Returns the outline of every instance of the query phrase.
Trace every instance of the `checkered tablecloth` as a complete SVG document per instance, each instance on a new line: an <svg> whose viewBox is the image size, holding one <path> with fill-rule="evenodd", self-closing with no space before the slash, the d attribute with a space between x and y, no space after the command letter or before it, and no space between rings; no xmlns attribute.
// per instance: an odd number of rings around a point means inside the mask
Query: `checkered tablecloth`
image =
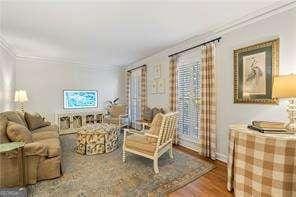
<svg viewBox="0 0 296 197"><path fill-rule="evenodd" d="M248 129L246 125L230 125L229 142L228 171L227 189L230 191L234 190L235 196L259 196L292 197L296 197L296 135L282 134L265 134Z"/></svg>

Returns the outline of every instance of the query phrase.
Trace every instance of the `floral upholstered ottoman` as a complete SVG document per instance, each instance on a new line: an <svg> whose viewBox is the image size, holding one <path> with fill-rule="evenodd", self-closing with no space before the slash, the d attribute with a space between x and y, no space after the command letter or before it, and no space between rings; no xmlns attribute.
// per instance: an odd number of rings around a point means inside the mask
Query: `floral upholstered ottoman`
<svg viewBox="0 0 296 197"><path fill-rule="evenodd" d="M80 154L83 154L90 155L108 153L113 151L118 148L119 129L116 125L112 124L102 123L98 123L100 124L91 124L81 127L77 132L77 141L76 152Z"/></svg>

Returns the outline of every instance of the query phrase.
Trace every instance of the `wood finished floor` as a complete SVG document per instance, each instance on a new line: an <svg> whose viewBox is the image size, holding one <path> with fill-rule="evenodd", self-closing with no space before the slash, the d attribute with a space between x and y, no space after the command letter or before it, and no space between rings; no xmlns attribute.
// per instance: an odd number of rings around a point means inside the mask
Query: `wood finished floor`
<svg viewBox="0 0 296 197"><path fill-rule="evenodd" d="M213 162L216 166L216 168L196 180L181 188L169 194L169 197L204 197L202 196L209 197L214 197L218 196L222 197L234 197L233 193L227 191L226 185L227 183L227 167L225 163L218 161L210 161ZM204 159L203 157L202 157L197 153L188 149L184 148L180 146L176 146L176 148L196 157Z"/></svg>

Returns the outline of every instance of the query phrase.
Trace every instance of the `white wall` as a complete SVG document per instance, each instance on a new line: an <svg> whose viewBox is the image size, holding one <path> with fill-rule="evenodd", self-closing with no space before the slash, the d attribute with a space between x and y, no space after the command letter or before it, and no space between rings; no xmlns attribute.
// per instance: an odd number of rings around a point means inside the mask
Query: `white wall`
<svg viewBox="0 0 296 197"><path fill-rule="evenodd" d="M120 68L113 67L93 68L72 64L44 61L29 59L17 59L16 64L16 89L23 89L27 91L29 101L25 105L25 110L33 112L39 112L44 115L50 120L54 120L54 113L61 111L63 111L63 89L85 89L89 90L91 89L98 90L98 105L100 109L104 107L104 101L111 99L119 96L120 78Z"/></svg>
<svg viewBox="0 0 296 197"><path fill-rule="evenodd" d="M287 120L287 115L285 111L285 107L286 101L281 101L279 105L266 105L244 104L233 104L233 50L239 48L280 37L280 74L285 74L293 72L296 73L296 8L292 9L284 12L256 22L226 33L222 34L222 39L217 48L217 80L218 96L217 129L217 147L218 157L225 160L227 155L228 145L228 125L235 123L248 123L252 120L274 120L283 121ZM167 56L172 53L201 42L200 38L196 37L178 45L135 63L129 67L139 66L145 64L148 66L148 83L151 83L153 72L153 66L157 64L162 64L162 74L166 79L166 94L162 95L157 95L151 94L151 88L148 87L148 106L157 106L161 105L168 109L169 105L169 99L168 90L169 86L168 75L169 59Z"/></svg>
<svg viewBox="0 0 296 197"><path fill-rule="evenodd" d="M0 43L0 112L8 110L12 110L14 108L14 104L13 100L14 98L15 84L15 57L8 53L6 49L3 48Z"/></svg>

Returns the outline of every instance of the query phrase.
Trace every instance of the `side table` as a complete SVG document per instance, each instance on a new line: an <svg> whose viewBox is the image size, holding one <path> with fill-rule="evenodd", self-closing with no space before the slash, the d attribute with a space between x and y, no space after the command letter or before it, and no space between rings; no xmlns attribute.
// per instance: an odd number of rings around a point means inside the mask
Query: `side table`
<svg viewBox="0 0 296 197"><path fill-rule="evenodd" d="M25 184L24 173L23 152L23 148L25 144L26 143L20 142L9 142L11 143L6 143L0 144L0 187L9 187L24 186ZM14 166L16 168L12 171L4 167L9 165Z"/></svg>

